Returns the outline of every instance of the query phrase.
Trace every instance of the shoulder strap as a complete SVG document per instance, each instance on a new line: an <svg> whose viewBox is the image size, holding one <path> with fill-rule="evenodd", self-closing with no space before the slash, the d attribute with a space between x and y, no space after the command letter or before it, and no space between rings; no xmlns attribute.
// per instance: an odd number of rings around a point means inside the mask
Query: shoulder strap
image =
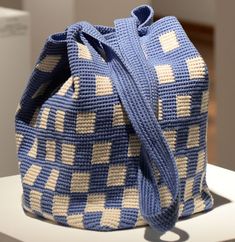
<svg viewBox="0 0 235 242"><path fill-rule="evenodd" d="M164 137L160 126L156 118L154 110L150 103L143 94L143 90L139 84L140 79L145 80L150 83L152 75L146 67L146 65L141 57L137 58L133 64L131 60L133 55L139 55L140 49L138 45L137 26L134 27L135 22L134 18L119 20L115 22L116 33L119 46L119 50L110 45L95 27L85 22L78 23L68 28L67 38L68 42L68 52L71 69L74 75L78 74L78 67L74 57L75 51L74 43L75 33L86 34L96 39L102 43L109 59L108 63L110 66L111 75L123 105L126 111L134 129L141 142L144 159L144 164L142 164L142 173L139 177L139 184L140 206L141 214L150 225L157 230L166 231L172 228L177 220L178 216L179 199L179 180L175 160ZM159 171L161 178L164 182L164 191L160 193L160 188L157 181L156 171ZM169 201L168 207L161 207L161 200ZM135 44L132 43L135 38Z"/></svg>
<svg viewBox="0 0 235 242"><path fill-rule="evenodd" d="M144 218L155 228L165 231L170 229L175 223L178 217L179 195L179 181L178 174L174 157L164 137L163 133L156 117L156 114L151 103L143 94L143 88L139 84L141 80L149 84L156 79L155 74L152 69L147 66L147 62L144 56L139 40L136 19L132 17L115 21L116 36L118 40L119 48L126 65L128 67L130 76L124 80L123 77L124 73L117 70L115 72L119 77L119 90L119 94L122 98L123 104L128 114L134 128L141 141L145 154L145 164L146 168L143 174L140 178L141 180L139 184L140 189L141 207L141 211ZM156 169L159 171L165 185L162 191L156 182ZM168 207L161 207L161 200L166 202L169 198L168 188L172 197ZM158 193L161 190L161 194ZM156 197L158 200L156 203Z"/></svg>

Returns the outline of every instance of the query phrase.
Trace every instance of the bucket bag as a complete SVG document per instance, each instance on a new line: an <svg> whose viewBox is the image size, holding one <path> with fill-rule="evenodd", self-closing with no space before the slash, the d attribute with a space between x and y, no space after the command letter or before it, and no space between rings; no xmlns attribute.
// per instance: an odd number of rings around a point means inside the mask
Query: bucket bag
<svg viewBox="0 0 235 242"><path fill-rule="evenodd" d="M25 211L66 226L103 231L131 228L146 224L159 231L166 231L171 229L178 219L213 208L213 200L206 183L207 144L206 137L208 110L208 72L205 62L191 42L176 17L165 17L153 23L153 11L150 6L144 5L134 9L129 18L114 20L114 27L94 26L87 22L79 22L67 27L64 32L53 34L47 39L30 77L16 113L16 135L19 166L23 189L22 205Z"/></svg>

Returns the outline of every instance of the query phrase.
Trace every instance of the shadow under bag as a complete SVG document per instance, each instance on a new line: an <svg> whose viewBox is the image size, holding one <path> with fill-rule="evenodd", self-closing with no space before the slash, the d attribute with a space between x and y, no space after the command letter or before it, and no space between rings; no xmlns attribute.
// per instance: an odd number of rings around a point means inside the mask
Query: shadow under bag
<svg viewBox="0 0 235 242"><path fill-rule="evenodd" d="M151 7L144 5L134 9L130 18L115 20L115 27L94 26L86 22L75 23L67 28L65 32L52 35L48 38L32 73L16 114L16 132L19 166L23 187L23 209L29 212L64 225L87 229L104 231L131 228L146 224L157 230L164 231L171 229L179 218L211 209L214 203L205 180L207 158L206 135L208 110L208 73L206 65L175 17L166 17L152 23L153 11Z"/></svg>

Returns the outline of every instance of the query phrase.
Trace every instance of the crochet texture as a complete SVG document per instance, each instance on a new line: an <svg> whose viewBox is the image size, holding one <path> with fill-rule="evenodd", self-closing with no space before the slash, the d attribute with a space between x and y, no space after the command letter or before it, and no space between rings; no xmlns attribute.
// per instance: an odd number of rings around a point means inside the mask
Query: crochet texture
<svg viewBox="0 0 235 242"><path fill-rule="evenodd" d="M153 10L148 6L140 6L132 11L132 17L115 21L115 28L100 26L94 26L86 22L81 22L71 25L62 33L53 34L48 38L35 66L19 105L16 115L16 135L19 166L23 188L23 208L28 212L64 225L94 230L115 230L149 224L154 228L162 231L171 230L178 218L187 216L212 208L213 201L205 180L207 156L206 143L208 96L208 72L205 62L190 41L175 17L165 17L152 24Z"/></svg>

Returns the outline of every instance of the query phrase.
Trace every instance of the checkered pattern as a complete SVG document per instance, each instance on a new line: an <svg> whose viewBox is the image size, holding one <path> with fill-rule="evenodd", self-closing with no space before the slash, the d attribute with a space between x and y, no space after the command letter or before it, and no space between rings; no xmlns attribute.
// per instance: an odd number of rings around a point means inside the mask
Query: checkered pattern
<svg viewBox="0 0 235 242"><path fill-rule="evenodd" d="M113 230L133 227L143 225L147 223L141 215L139 200L138 174L142 157L140 140L136 134L120 99L116 88L110 74L110 68L101 54L86 40L77 42L73 58L77 60L81 71L79 76L72 76L68 59L66 41L66 33L61 33L50 36L47 41L34 69L28 85L22 98L16 116L16 135L18 156L23 187L23 208L29 212L64 225L94 230ZM206 150L206 135L208 96L208 76L206 66L202 58L188 39L177 20L172 17L167 17L153 24L150 31L143 37L139 38L146 59L152 66L155 77L151 90L157 90L158 98L150 97L150 102L154 103L156 107L155 113L167 143L175 158L180 184L181 198L179 212L179 217L184 217L202 211L211 209L213 201L205 181L205 172L207 159ZM160 204L162 208L169 207L172 202L171 192L163 180L157 167L153 167L153 172L159 188L160 196ZM111 28L105 28L102 33L107 35L107 39L116 49L116 37ZM143 81L144 90L148 90L149 84Z"/></svg>

